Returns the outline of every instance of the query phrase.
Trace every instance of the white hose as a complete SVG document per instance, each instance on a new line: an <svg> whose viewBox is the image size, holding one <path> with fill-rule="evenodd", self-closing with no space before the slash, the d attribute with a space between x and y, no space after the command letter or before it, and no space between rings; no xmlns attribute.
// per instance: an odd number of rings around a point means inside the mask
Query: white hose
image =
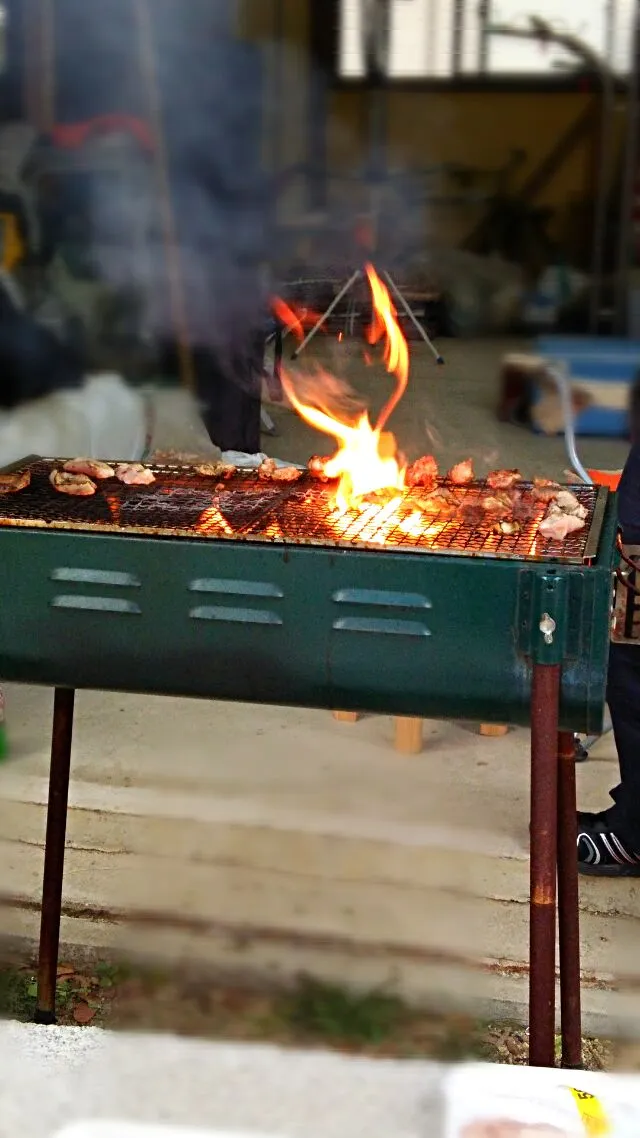
<svg viewBox="0 0 640 1138"><path fill-rule="evenodd" d="M546 370L556 384L560 396L564 425L565 442L568 456L571 466L584 483L592 485L593 481L582 464L578 456L576 447L574 421L569 377L566 364L561 361L556 361L553 365L549 365Z"/></svg>

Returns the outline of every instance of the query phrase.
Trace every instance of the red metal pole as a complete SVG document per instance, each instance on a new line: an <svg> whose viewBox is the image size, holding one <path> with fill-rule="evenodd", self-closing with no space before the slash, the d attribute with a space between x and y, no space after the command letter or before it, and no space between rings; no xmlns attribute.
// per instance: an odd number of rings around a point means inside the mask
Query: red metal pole
<svg viewBox="0 0 640 1138"><path fill-rule="evenodd" d="M555 942L556 916L557 820L558 785L557 760L560 678L560 664L533 664L531 707L531 811L530 834L530 918L529 1065L554 1067L555 1047Z"/></svg>
<svg viewBox="0 0 640 1138"><path fill-rule="evenodd" d="M69 781L75 693L73 689L55 688L45 849L37 985L37 1004L35 1019L37 1023L50 1025L56 1023L56 988L62 896Z"/></svg>
<svg viewBox="0 0 640 1138"><path fill-rule="evenodd" d="M558 738L558 907L562 1053L562 1067L576 1069L582 1067L580 947L579 918L579 891L577 853L577 825L575 743L572 733L561 732Z"/></svg>

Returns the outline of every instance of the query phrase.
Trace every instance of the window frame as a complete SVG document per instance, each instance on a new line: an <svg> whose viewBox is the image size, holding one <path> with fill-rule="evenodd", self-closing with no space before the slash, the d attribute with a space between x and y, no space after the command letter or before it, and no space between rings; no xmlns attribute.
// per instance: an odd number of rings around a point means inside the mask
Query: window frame
<svg viewBox="0 0 640 1138"><path fill-rule="evenodd" d="M452 47L453 74L449 77L410 77L385 80L383 85L391 92L415 92L458 91L464 93L498 92L513 93L573 93L592 94L601 90L602 85L599 73L585 69L568 72L560 71L556 74L530 73L517 75L485 73L463 73L459 70L461 27L458 33L454 32ZM369 77L344 77L338 73L340 0L310 0L311 41L314 58L328 75L332 89L342 91L367 91L373 86ZM624 93L628 87L628 76L616 75L613 79L614 91ZM454 0L458 13L462 15L465 0Z"/></svg>

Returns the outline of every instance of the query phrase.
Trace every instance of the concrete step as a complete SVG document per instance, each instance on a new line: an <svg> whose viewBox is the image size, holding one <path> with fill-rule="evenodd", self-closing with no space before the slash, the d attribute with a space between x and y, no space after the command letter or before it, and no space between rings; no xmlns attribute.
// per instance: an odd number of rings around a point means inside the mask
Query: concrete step
<svg viewBox="0 0 640 1138"><path fill-rule="evenodd" d="M69 818L63 937L70 945L106 948L290 978L301 970L358 984L389 983L411 999L467 1005L471 999L521 1015L528 959L527 737L518 731L503 739L482 739L456 724L430 725L431 748L419 759L403 760L382 746L387 725L375 720L344 731L326 715L277 709L231 708L174 701L83 694L79 706ZM46 693L23 689L9 693L15 759L0 770L0 880L4 897L3 930L15 936L36 936L47 786ZM591 1017L629 1017L640 990L640 967L634 945L640 916L639 890L634 882L586 881L581 887L583 964L587 1011ZM587 764L589 778L609 779L610 759ZM617 998L607 990L617 983L625 988ZM177 731L184 742L177 760Z"/></svg>

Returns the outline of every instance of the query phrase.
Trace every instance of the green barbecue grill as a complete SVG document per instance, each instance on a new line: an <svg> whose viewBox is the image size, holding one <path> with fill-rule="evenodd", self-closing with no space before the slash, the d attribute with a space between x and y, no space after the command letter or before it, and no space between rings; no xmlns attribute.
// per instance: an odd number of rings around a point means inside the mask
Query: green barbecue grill
<svg viewBox="0 0 640 1138"><path fill-rule="evenodd" d="M572 488L588 512L585 527L562 543L545 540L537 530L544 511L527 483L520 488L530 513L518 533L504 534L478 522L476 509L486 485L447 486L459 508L420 520L420 490L408 490L393 502L376 501L357 515L338 511L330 488L305 475L292 484L262 482L255 473L241 473L220 484L178 464L153 467L157 480L148 488L103 481L92 498L73 498L54 492L48 474L59 461L29 458L13 469L30 469L30 486L0 498L0 547L6 604L0 608L0 675L6 680L55 687L53 736L43 890L37 1013L39 1022L53 1023L73 713L75 689L89 688L500 723L531 724L531 880L530 1063L554 1064L556 877L558 868L563 1062L580 1063L580 979L573 732L596 733L602 726L614 574L616 527L614 500L605 489L587 485Z"/></svg>

